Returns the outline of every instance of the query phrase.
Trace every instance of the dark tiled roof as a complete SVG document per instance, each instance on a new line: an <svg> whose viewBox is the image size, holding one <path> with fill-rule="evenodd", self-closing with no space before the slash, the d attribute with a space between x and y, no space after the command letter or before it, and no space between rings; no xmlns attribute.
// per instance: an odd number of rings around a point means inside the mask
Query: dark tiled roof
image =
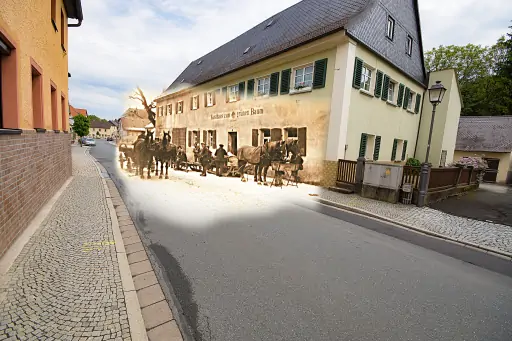
<svg viewBox="0 0 512 341"><path fill-rule="evenodd" d="M421 84L426 86L427 80L424 64L420 22L419 13L418 0L394 0L392 1L377 1L372 5L367 7L363 14L348 24L346 28L348 34L358 41L384 58ZM393 42L386 38L386 31L388 14L392 16L395 21L395 30ZM413 38L412 54L409 57L406 53L406 44L408 35Z"/></svg>
<svg viewBox="0 0 512 341"><path fill-rule="evenodd" d="M106 121L108 122L93 120L91 120L90 125L91 128L109 129L113 126L110 122Z"/></svg>
<svg viewBox="0 0 512 341"><path fill-rule="evenodd" d="M303 44L345 28L350 36L359 41L389 61L421 84L426 84L426 74L424 66L421 33L417 0L399 0L383 2L378 0L303 0L295 5L269 18L253 28L213 51L191 63L162 94L173 93L188 87L198 85ZM395 40L391 42L385 38L388 13L391 13L396 21L395 30ZM413 55L410 57L405 54L405 44L408 34L414 38ZM249 51L243 54L249 46ZM267 26L271 21L273 25Z"/></svg>
<svg viewBox="0 0 512 341"><path fill-rule="evenodd" d="M462 151L500 152L504 152L508 153L512 152L512 116L461 116L460 118L458 130L455 150Z"/></svg>
<svg viewBox="0 0 512 341"><path fill-rule="evenodd" d="M197 85L261 60L343 28L351 18L356 16L373 0L303 0L295 5L275 15L234 39L206 55L192 62L167 89L164 93L172 93L186 87ZM251 48L245 55L244 51L249 47ZM266 27L271 20L273 21L270 26Z"/></svg>

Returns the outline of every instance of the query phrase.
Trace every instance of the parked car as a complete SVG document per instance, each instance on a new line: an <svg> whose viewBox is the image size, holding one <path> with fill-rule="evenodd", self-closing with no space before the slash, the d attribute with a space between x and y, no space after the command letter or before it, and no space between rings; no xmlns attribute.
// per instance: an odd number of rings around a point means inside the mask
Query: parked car
<svg viewBox="0 0 512 341"><path fill-rule="evenodd" d="M107 141L113 141L112 137L107 137Z"/></svg>
<svg viewBox="0 0 512 341"><path fill-rule="evenodd" d="M88 146L96 146L95 140L92 138L86 138L83 144L83 145Z"/></svg>

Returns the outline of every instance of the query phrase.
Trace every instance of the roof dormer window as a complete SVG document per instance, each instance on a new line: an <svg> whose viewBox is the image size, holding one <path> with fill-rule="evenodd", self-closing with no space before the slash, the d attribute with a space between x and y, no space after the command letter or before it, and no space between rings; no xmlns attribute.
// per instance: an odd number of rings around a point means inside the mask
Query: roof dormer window
<svg viewBox="0 0 512 341"><path fill-rule="evenodd" d="M394 37L395 25L395 20L390 16L388 16L387 25L387 32L386 34L387 38L393 41Z"/></svg>

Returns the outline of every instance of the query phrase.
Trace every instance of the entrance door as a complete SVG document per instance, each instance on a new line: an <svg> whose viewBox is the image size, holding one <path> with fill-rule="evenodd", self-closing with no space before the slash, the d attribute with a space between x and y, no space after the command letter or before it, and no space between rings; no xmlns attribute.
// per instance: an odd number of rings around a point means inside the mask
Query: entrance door
<svg viewBox="0 0 512 341"><path fill-rule="evenodd" d="M488 165L488 169L486 169L483 179L484 182L496 182L500 159L490 158L488 158L484 160L486 160Z"/></svg>
<svg viewBox="0 0 512 341"><path fill-rule="evenodd" d="M234 154L235 155L237 155L237 132L228 132L228 152L230 152Z"/></svg>

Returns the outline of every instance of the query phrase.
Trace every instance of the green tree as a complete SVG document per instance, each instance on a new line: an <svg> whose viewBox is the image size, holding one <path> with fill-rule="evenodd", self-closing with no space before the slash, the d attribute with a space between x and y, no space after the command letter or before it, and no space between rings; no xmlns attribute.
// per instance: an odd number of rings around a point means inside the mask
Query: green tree
<svg viewBox="0 0 512 341"><path fill-rule="evenodd" d="M459 85L464 105L461 115L508 115L512 113L512 76L510 72L511 40L512 35L508 34L508 40L503 36L491 47L470 44L463 46L440 46L429 51L425 55L425 60L427 72L453 68L457 69Z"/></svg>
<svg viewBox="0 0 512 341"><path fill-rule="evenodd" d="M73 118L74 121L73 126L73 131L80 137L86 136L89 134L90 122L89 118L85 116L81 115L78 115Z"/></svg>
<svg viewBox="0 0 512 341"><path fill-rule="evenodd" d="M492 57L488 47L483 47L480 45L469 44L465 46L457 46L453 45L447 46L440 46L425 53L425 61L428 72L452 68L457 68L459 84L463 86L468 83L489 75L491 61Z"/></svg>
<svg viewBox="0 0 512 341"><path fill-rule="evenodd" d="M91 122L92 121L96 121L105 122L109 122L105 119L103 119L95 115L88 115L88 116Z"/></svg>

